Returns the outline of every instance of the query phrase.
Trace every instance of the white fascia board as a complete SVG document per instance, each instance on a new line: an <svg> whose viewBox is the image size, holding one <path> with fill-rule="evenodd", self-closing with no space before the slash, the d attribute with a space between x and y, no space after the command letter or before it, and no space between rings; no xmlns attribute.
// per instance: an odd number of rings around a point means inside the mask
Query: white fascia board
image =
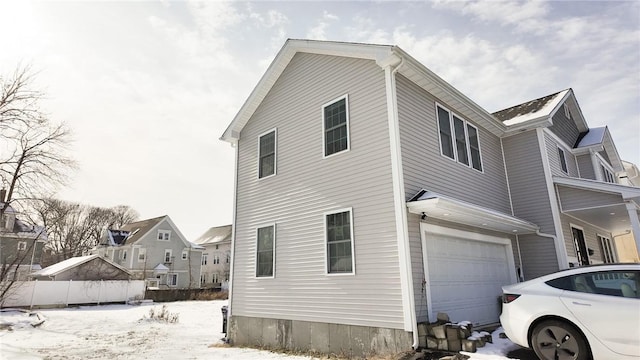
<svg viewBox="0 0 640 360"><path fill-rule="evenodd" d="M175 233L177 233L184 245L188 248L192 248L192 243L186 240L185 236L183 235L179 229L175 224L170 218L167 214L164 220L166 220L170 225ZM159 221L154 228L156 228L163 221Z"/></svg>
<svg viewBox="0 0 640 360"><path fill-rule="evenodd" d="M506 130L506 126L494 116L436 74L403 50L394 46L394 50L404 61L399 70L400 73L411 78L410 72L415 73L423 79L435 85L445 93L467 108L475 117L469 118L496 136L502 136Z"/></svg>
<svg viewBox="0 0 640 360"><path fill-rule="evenodd" d="M611 161L611 164L615 171L618 172L624 171L624 166L621 159L612 137L608 128L606 125L605 132L603 138L603 145L608 154Z"/></svg>
<svg viewBox="0 0 640 360"><path fill-rule="evenodd" d="M553 176L553 181L555 184L588 190L611 193L620 194L624 200L640 197L640 188L633 187L624 185L611 183L588 179L582 179L567 177Z"/></svg>
<svg viewBox="0 0 640 360"><path fill-rule="evenodd" d="M489 221L493 221L508 225L519 234L535 233L539 228L536 224L490 209L432 193L430 198L422 200L407 202L408 211L415 214L420 214L432 211L436 209L445 212L453 214L464 214L464 218L468 220L474 219L478 221L468 221L467 225L478 227L483 227L477 224L481 218ZM457 221L450 217L436 215L432 212L430 216L443 220L457 222L465 224L465 220L456 219ZM500 232L506 232L502 229L492 228L488 225L484 226L489 230Z"/></svg>

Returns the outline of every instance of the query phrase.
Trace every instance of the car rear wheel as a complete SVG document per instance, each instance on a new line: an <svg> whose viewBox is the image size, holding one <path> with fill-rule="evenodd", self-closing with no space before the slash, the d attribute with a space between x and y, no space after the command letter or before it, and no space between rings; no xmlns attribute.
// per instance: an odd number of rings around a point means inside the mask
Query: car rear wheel
<svg viewBox="0 0 640 360"><path fill-rule="evenodd" d="M588 345L583 335L573 326L567 323L556 320L548 320L536 325L532 333L531 344L538 357L542 360L590 360L591 357Z"/></svg>

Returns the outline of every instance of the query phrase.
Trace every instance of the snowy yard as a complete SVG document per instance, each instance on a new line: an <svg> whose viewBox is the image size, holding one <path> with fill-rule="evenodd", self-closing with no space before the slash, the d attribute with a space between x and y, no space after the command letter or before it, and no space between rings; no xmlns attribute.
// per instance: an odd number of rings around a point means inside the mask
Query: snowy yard
<svg viewBox="0 0 640 360"><path fill-rule="evenodd" d="M222 318L220 309L227 301L186 301L166 303L169 313L179 314L179 322L172 323L147 320L150 309L160 310L163 304L89 306L77 308L46 310L37 310L38 315L46 320L38 328L31 325L39 319L19 311L0 311L0 358L4 360L45 359L236 359L285 359L290 360L313 359L308 357L287 355L251 349L226 347L222 342ZM503 355L515 345L494 335L494 344L489 344L473 355L471 359L484 360L508 359ZM5 329L6 325L12 325L12 330Z"/></svg>

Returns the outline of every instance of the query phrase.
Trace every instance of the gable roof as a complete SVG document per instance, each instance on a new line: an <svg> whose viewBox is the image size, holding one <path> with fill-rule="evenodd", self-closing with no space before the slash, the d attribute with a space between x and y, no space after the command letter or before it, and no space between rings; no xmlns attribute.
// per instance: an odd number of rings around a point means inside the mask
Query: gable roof
<svg viewBox="0 0 640 360"><path fill-rule="evenodd" d="M559 109L566 103L571 113L571 118L580 132L587 132L589 130L581 110L578 104L572 89L570 88L555 93L522 103L493 113L493 116L509 127L510 132L517 130L542 124L549 127L553 122L552 118Z"/></svg>
<svg viewBox="0 0 640 360"><path fill-rule="evenodd" d="M132 274L128 270L117 264L96 254L92 255L71 258L52 265L31 274L31 276L54 276L72 268L88 262L95 259L99 259L125 272L130 275Z"/></svg>
<svg viewBox="0 0 640 360"><path fill-rule="evenodd" d="M505 109L493 113L494 116L507 125L512 125L539 118L543 116L549 116L553 110L557 107L566 96L570 89L568 89L536 99Z"/></svg>
<svg viewBox="0 0 640 360"><path fill-rule="evenodd" d="M230 242L232 237L232 225L226 225L224 226L212 227L194 241L194 243L202 245L214 244L219 243Z"/></svg>
<svg viewBox="0 0 640 360"><path fill-rule="evenodd" d="M589 129L586 132L581 134L576 143L574 153L579 154L587 153L589 150L593 150L597 152L601 151L605 151L609 158L610 164L616 172L624 171L624 166L609 130L607 126Z"/></svg>
<svg viewBox="0 0 640 360"><path fill-rule="evenodd" d="M498 136L504 133L507 127L485 110L397 46L312 40L288 39L230 124L222 135L220 139L234 144L239 139L241 131L267 95L296 53L307 53L356 58L375 61L380 67L395 66L397 71L413 82L436 96L442 101L454 107L463 115Z"/></svg>
<svg viewBox="0 0 640 360"><path fill-rule="evenodd" d="M129 232L125 239L121 240L121 244L126 245L134 243L141 238L160 223L167 215L126 224L118 230L125 232Z"/></svg>

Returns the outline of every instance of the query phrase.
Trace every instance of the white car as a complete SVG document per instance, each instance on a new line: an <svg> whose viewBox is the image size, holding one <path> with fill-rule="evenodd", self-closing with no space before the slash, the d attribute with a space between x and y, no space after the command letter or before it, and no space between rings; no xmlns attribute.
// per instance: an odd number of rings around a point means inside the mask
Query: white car
<svg viewBox="0 0 640 360"><path fill-rule="evenodd" d="M515 343L525 347L532 348L540 359L547 360L576 359L574 360L640 359L640 264L613 264L572 268L520 283L503 287L501 323L508 338Z"/></svg>

